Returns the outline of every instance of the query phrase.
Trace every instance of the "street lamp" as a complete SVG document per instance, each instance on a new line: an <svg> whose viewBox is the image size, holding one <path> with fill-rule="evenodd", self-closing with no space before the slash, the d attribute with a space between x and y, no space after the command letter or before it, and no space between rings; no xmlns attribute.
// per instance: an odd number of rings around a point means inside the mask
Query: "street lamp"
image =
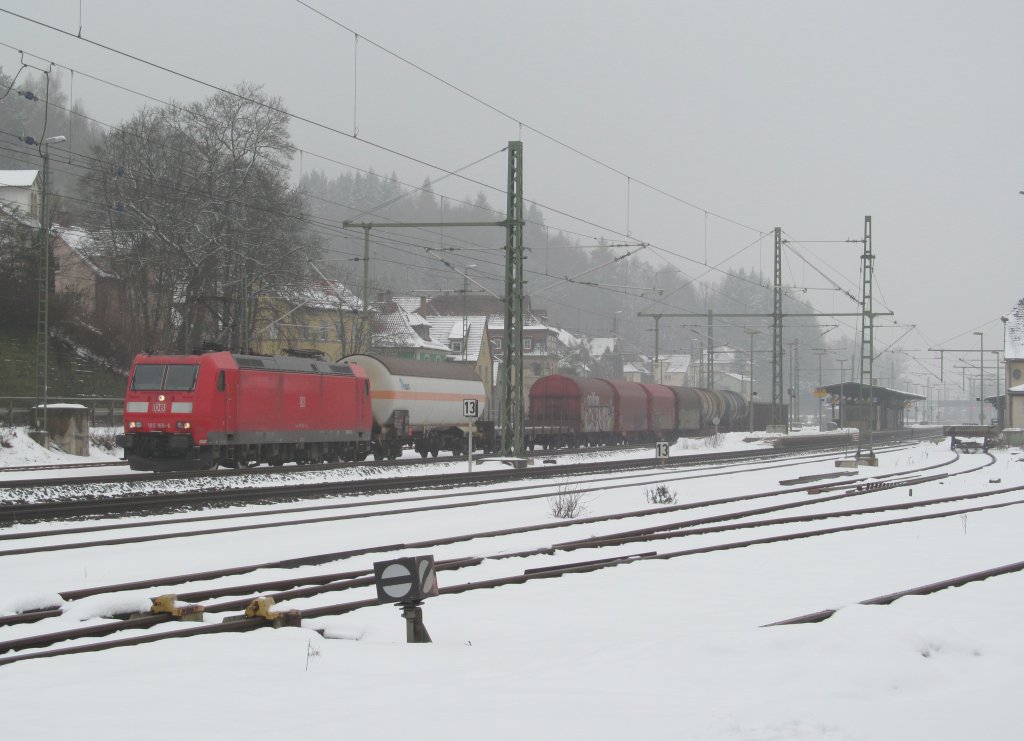
<svg viewBox="0 0 1024 741"><path fill-rule="evenodd" d="M762 333L757 330L744 330L750 337L750 370L749 374L750 378L749 411L749 432L753 433L753 414L754 382L753 378L754 358L754 336Z"/></svg>
<svg viewBox="0 0 1024 741"><path fill-rule="evenodd" d="M1012 414L1012 406L1010 405L1009 388L1011 386L1010 379L1010 371L1005 352L1006 348L1006 340L1008 316L1001 316L1000 318L1003 325L1003 361L1005 369L1005 390L1000 387L999 392L1001 395L1005 393L1005 404L1000 407L1001 412L1000 419L1002 427L1013 427ZM1007 412L1010 416L1010 419L1007 418Z"/></svg>
<svg viewBox="0 0 1024 741"><path fill-rule="evenodd" d="M839 414L839 428L844 429L845 386L845 365L848 361L844 358L837 358L837 361L840 365L840 372L841 376L840 387Z"/></svg>
<svg viewBox="0 0 1024 741"><path fill-rule="evenodd" d="M984 348L983 344L984 332L973 332L973 334L979 336L980 348L980 365L979 388L979 425L984 425L984 396L983 392L984 386Z"/></svg>

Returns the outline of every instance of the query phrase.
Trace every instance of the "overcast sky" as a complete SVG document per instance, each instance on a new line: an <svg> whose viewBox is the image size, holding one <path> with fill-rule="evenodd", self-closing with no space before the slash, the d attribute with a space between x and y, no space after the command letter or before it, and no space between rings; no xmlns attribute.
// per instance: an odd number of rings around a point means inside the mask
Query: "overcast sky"
<svg viewBox="0 0 1024 741"><path fill-rule="evenodd" d="M297 169L340 169L317 155L418 183L444 174L406 157L453 171L499 150L511 139L524 141L525 196L542 204L550 226L598 238L649 242L648 260L669 260L692 277L740 252L721 267L771 270L771 230L779 225L802 253L838 284L859 295L859 245L816 241L861 238L865 214L872 214L877 276L876 308L893 310L896 322L919 326L900 343L906 349L977 346L973 330L984 329L987 348L1002 346L1000 316L1024 295L1020 261L1024 240L1024 22L1021 0L853 2L637 2L559 1L308 2L361 36L360 40L294 0L134 2L115 0L0 0L3 7L95 41L213 84L230 88L244 78L281 97L290 111L325 126L293 123ZM164 99L190 100L210 95L211 89L5 14L0 23L0 42L75 69L74 94L97 119L117 124L147 101L83 76L89 74ZM822 311L854 311L854 306L792 252L787 259L785 281L805 288ZM475 181L504 189L506 156L500 153L464 172ZM450 176L436 190L454 198L476 197L482 186ZM492 109L386 53L376 43L488 104ZM10 74L21 65L18 53L0 47L0 65ZM876 334L885 345L906 330L894 326ZM489 190L489 203L503 208L503 195Z"/></svg>

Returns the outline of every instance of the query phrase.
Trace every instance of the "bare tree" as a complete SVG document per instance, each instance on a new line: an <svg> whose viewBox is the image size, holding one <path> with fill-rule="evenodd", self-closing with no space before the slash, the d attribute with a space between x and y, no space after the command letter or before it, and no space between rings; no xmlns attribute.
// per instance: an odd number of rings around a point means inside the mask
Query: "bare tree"
<svg viewBox="0 0 1024 741"><path fill-rule="evenodd" d="M287 116L279 99L266 96L258 86L240 85L234 95L222 92L197 103L144 110L104 138L95 151L99 165L85 180L89 198L109 206L94 218L93 228L103 228L105 249L124 282L128 307L126 338L138 348L154 346L184 352L207 340L245 349L253 331L258 297L279 286L295 283L305 275L307 262L319 255L320 241L307 227L307 210L301 197L287 186L287 172L292 150L287 129Z"/></svg>

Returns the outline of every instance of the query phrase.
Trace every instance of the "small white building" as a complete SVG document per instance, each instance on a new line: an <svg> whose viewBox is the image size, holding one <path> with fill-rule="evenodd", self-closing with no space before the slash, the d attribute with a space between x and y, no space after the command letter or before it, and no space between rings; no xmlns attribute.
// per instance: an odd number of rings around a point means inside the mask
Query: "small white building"
<svg viewBox="0 0 1024 741"><path fill-rule="evenodd" d="M0 202L9 206L13 206L32 218L38 220L40 204L39 170L0 170Z"/></svg>
<svg viewBox="0 0 1024 741"><path fill-rule="evenodd" d="M1020 300L1007 314L1007 320L1004 324L1005 364L1006 407L1003 422L1005 427L1016 428L1024 428L1024 299Z"/></svg>

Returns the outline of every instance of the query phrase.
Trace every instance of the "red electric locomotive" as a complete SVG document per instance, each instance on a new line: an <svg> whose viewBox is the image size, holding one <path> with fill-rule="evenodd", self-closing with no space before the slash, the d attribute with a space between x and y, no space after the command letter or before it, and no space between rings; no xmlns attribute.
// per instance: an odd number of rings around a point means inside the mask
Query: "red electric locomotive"
<svg viewBox="0 0 1024 741"><path fill-rule="evenodd" d="M372 420L369 383L362 368L353 363L334 363L309 358L236 355L228 352L215 352L198 355L138 355L134 361L125 400L125 434L117 437L133 470L209 469L221 465L232 467L270 463L362 460L368 454Z"/></svg>

